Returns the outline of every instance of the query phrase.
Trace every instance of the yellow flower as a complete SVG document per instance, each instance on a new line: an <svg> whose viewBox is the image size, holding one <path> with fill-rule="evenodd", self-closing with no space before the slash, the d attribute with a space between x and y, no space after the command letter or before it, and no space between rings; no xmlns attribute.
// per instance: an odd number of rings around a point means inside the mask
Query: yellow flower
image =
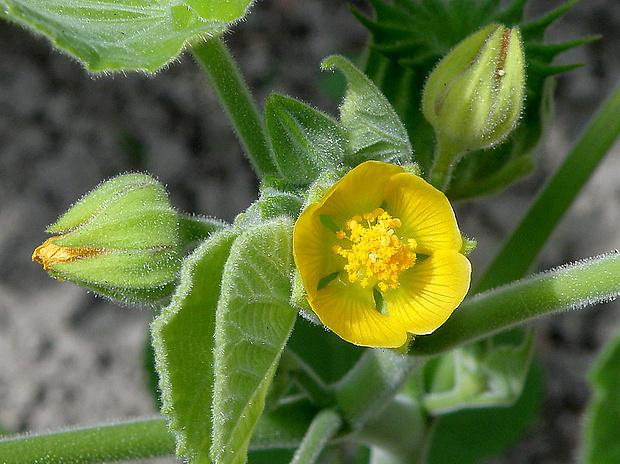
<svg viewBox="0 0 620 464"><path fill-rule="evenodd" d="M295 260L311 307L323 324L345 340L357 345L375 347L399 347L407 342L408 334L429 334L443 324L464 298L469 288L471 269L468 259L461 253L462 239L451 205L444 194L416 175L406 172L401 167L374 161L368 161L356 167L330 188L319 202L308 206L296 222L293 243Z"/></svg>

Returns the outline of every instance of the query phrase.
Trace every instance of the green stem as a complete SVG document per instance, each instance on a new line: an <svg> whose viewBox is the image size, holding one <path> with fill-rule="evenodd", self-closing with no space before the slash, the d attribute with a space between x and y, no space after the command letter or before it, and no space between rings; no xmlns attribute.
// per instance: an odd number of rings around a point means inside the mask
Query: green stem
<svg viewBox="0 0 620 464"><path fill-rule="evenodd" d="M323 450L343 425L343 421L340 415L330 409L324 409L315 416L301 444L295 453L293 458L290 464L313 464L318 458Z"/></svg>
<svg viewBox="0 0 620 464"><path fill-rule="evenodd" d="M226 227L225 223L217 219L202 216L183 213L179 213L179 229L180 241L185 247L189 247L205 240L213 233Z"/></svg>
<svg viewBox="0 0 620 464"><path fill-rule="evenodd" d="M281 355L280 369L285 369L297 384L308 396L313 405L320 407L325 407L333 403L333 395L330 389L322 380L299 356L289 349L285 349Z"/></svg>
<svg viewBox="0 0 620 464"><path fill-rule="evenodd" d="M339 408L347 424L354 430L361 428L364 424L382 411L409 379L415 370L421 365L421 361L415 358L399 354L391 350L368 349L357 363L340 382L335 385L335 394Z"/></svg>
<svg viewBox="0 0 620 464"><path fill-rule="evenodd" d="M192 51L196 59L208 75L244 149L247 156L260 179L268 175L277 175L277 170L270 153L265 130L262 121L251 94L231 55L220 37L216 35L193 47Z"/></svg>
<svg viewBox="0 0 620 464"><path fill-rule="evenodd" d="M551 179L494 260L476 286L476 293L522 278L530 269L534 261L563 215L588 179L620 134L620 84L608 99L566 159Z"/></svg>
<svg viewBox="0 0 620 464"><path fill-rule="evenodd" d="M542 273L477 295L465 301L444 325L430 335L416 337L410 348L410 355L435 355L465 344L523 324L538 317L563 311L567 309L578 309L598 303L608 301L620 295L620 253L615 252Z"/></svg>
<svg viewBox="0 0 620 464"><path fill-rule="evenodd" d="M165 419L155 418L132 421L81 429L70 430L46 434L21 436L4 438L0 443L0 463L7 464L86 464L173 455L175 450L175 439L168 431Z"/></svg>
<svg viewBox="0 0 620 464"><path fill-rule="evenodd" d="M452 177L453 169L465 152L464 152L448 139L437 134L436 151L429 178L429 182L438 189L443 191L447 191Z"/></svg>
<svg viewBox="0 0 620 464"><path fill-rule="evenodd" d="M357 442L371 447L372 464L421 464L426 462L433 430L433 422L428 417L418 403L414 402L409 396L397 395L381 414L367 423L354 438Z"/></svg>

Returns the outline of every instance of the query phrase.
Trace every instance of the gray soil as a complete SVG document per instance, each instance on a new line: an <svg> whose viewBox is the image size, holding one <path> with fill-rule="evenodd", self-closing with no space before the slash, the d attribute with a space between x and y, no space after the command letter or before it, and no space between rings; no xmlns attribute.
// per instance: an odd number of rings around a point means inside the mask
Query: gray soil
<svg viewBox="0 0 620 464"><path fill-rule="evenodd" d="M72 285L51 280L39 266L29 260L33 249L45 239L44 229L81 196L107 177L132 170L150 171L168 186L173 203L181 210L215 216L230 221L256 198L256 181L203 74L187 55L152 78L139 74L91 77L73 59L51 49L47 41L5 21L0 25L0 425L11 432L42 431L157 413L142 368L151 310L120 307ZM536 191L568 152L578 134L620 78L620 4L615 0L583 0L550 32L552 42L594 34L604 34L604 39L563 56L561 62L582 61L585 66L558 79L557 118L540 149L539 167L532 176L502 194L478 202L459 205L457 213L462 230L479 241L471 260L479 273L528 207ZM307 0L261 0L248 19L226 37L260 103L272 91L291 94L334 114L338 103L324 93L318 63L333 52L356 56L366 41L365 31L350 15L347 1ZM577 461L582 413L590 395L585 375L598 350L620 326L617 302L536 322L537 357L544 371L546 387L540 422L516 445L491 463L567 463ZM619 248L620 238L620 146L616 145L566 216L541 256L537 269L545 269ZM547 11L562 2L558 0L533 1L533 12ZM150 462L177 462L169 458Z"/></svg>

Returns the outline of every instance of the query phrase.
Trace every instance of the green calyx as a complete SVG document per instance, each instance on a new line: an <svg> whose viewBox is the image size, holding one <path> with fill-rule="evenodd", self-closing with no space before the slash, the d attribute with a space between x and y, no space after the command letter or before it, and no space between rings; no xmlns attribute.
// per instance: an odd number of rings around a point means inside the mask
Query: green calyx
<svg viewBox="0 0 620 464"><path fill-rule="evenodd" d="M465 39L446 56L429 76L423 95L423 114L434 128L440 143L448 143L458 152L487 148L503 140L516 124L521 113L524 96L525 70L523 49L519 31L516 27L511 29L495 24L491 24Z"/></svg>

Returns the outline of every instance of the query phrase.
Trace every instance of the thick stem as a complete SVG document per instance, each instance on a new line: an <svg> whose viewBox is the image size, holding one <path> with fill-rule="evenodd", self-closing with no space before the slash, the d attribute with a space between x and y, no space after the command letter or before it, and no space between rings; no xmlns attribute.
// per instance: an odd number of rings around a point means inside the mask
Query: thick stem
<svg viewBox="0 0 620 464"><path fill-rule="evenodd" d="M371 448L371 464L422 464L426 462L433 430L433 421L428 417L420 406L409 397L400 394L389 404L382 414L371 420L360 430L355 439Z"/></svg>
<svg viewBox="0 0 620 464"><path fill-rule="evenodd" d="M576 309L602 302L608 301L620 295L620 253L615 252L539 274L477 295L467 300L460 306L446 323L430 335L416 337L410 348L410 355L435 355L456 347L522 324L541 316L560 312L569 309Z"/></svg>
<svg viewBox="0 0 620 464"><path fill-rule="evenodd" d="M340 409L347 424L354 430L358 429L382 411L410 378L415 370L422 364L415 358L399 354L391 350L377 349L369 349L360 359L353 369L335 386L335 395Z"/></svg>
<svg viewBox="0 0 620 464"><path fill-rule="evenodd" d="M291 464L314 464L323 450L329 443L330 441L340 429L343 424L341 416L331 409L325 409L318 413L313 420L300 446L295 453Z"/></svg>
<svg viewBox="0 0 620 464"><path fill-rule="evenodd" d="M208 75L244 149L246 154L257 174L261 179L268 175L277 175L277 169L272 159L268 145L266 133L262 121L251 94L233 58L219 36L215 36L193 47L192 51L196 59Z"/></svg>
<svg viewBox="0 0 620 464"><path fill-rule="evenodd" d="M81 429L69 430L46 434L9 437L0 442L0 462L4 464L23 464L27 463L52 464L85 464L147 458L160 456L173 455L175 450L175 439L169 432L164 418L153 418Z"/></svg>

